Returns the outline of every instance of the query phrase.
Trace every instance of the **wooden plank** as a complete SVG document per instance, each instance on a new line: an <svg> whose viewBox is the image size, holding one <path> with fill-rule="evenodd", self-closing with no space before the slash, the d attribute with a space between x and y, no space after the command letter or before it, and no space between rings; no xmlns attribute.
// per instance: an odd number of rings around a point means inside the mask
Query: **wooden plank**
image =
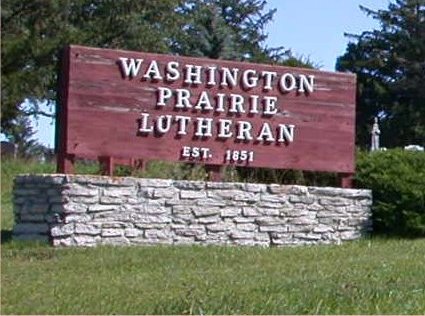
<svg viewBox="0 0 425 316"><path fill-rule="evenodd" d="M112 156L99 156L98 159L101 169L102 176L103 175L113 176L114 172L114 160Z"/></svg>
<svg viewBox="0 0 425 316"><path fill-rule="evenodd" d="M62 139L66 153L89 158L107 155L122 160L138 157L214 165L230 165L350 173L354 172L355 85L356 79L354 75L278 66L182 57L124 51L96 49L72 45L69 51L69 77L66 95L67 114L65 128L66 141ZM180 79L172 82L147 79L140 75L130 78L124 78L119 63L119 57L142 59L141 69L146 70L151 61L157 61L158 69L164 74L169 61L178 62L180 66L191 65L205 67L224 67L239 69L239 73L249 70L292 74L296 76L301 74L315 76L315 90L309 94L295 91L281 93L276 87L266 92L261 84L246 90L241 83L231 87L205 84L207 78L203 78L203 84L185 84L183 71ZM230 113L227 100L225 113L213 110L179 109L175 107L175 89L188 89L191 95L189 100L192 105L196 104L203 92L207 93L213 106L221 93L230 99L232 94L244 97L243 108L245 112ZM267 142L256 140L266 123L270 126L275 139L279 138L279 124L294 125L294 141L285 143L275 141ZM267 115L248 113L253 101L252 96L265 97L275 97L278 110L275 115ZM168 115L173 120L167 133L139 133L144 114L147 119L147 130L152 122ZM196 137L198 119L212 119L212 137ZM164 88L174 89L174 95L165 106L157 106L159 89ZM231 137L225 139L217 137L223 120L231 120L230 127ZM242 125L250 123L252 140L240 140L236 138ZM254 156L252 160L225 160L236 152ZM180 124L177 118L182 116L189 120L185 135L179 135ZM196 156L196 151L202 153L201 158Z"/></svg>

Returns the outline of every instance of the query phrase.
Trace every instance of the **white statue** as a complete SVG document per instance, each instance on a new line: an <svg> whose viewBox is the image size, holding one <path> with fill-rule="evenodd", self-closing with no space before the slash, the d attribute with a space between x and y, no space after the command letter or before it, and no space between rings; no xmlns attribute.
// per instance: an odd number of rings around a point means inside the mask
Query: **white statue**
<svg viewBox="0 0 425 316"><path fill-rule="evenodd" d="M380 140L379 135L381 134L378 123L378 119L376 116L374 119L374 122L371 133L371 151L374 151L379 150L380 146Z"/></svg>

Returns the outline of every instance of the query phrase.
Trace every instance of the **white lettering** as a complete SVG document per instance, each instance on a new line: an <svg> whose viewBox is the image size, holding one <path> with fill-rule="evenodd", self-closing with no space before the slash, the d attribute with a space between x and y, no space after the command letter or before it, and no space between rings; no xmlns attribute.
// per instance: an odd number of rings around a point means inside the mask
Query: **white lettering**
<svg viewBox="0 0 425 316"><path fill-rule="evenodd" d="M281 79L280 77L279 85L282 92L287 92L295 89L296 87L296 79L291 73L287 73L283 75L282 75Z"/></svg>
<svg viewBox="0 0 425 316"><path fill-rule="evenodd" d="M251 69L247 69L249 70L244 71L242 78L242 83L244 88L248 89L256 87L258 81L258 77L256 75L256 71Z"/></svg>
<svg viewBox="0 0 425 316"><path fill-rule="evenodd" d="M226 95L224 94L218 93L217 95L217 99L215 111L218 112L224 112L224 99Z"/></svg>
<svg viewBox="0 0 425 316"><path fill-rule="evenodd" d="M192 106L190 103L189 99L191 95L190 96L190 91L186 89L176 89L177 95L177 100L175 106L175 108L191 108Z"/></svg>
<svg viewBox="0 0 425 316"><path fill-rule="evenodd" d="M207 75L208 80L207 84L208 86L212 86L216 85L216 80L215 76L216 72L216 67L212 66L209 66L208 69L208 77Z"/></svg>
<svg viewBox="0 0 425 316"><path fill-rule="evenodd" d="M163 78L160 73L157 62L154 60L152 60L143 78L148 79L162 80ZM153 78L152 76L153 74Z"/></svg>
<svg viewBox="0 0 425 316"><path fill-rule="evenodd" d="M186 65L186 72L185 81L183 81L187 84L201 84L201 74L202 66L192 65Z"/></svg>
<svg viewBox="0 0 425 316"><path fill-rule="evenodd" d="M166 67L167 72L166 76L166 80L170 81L174 81L179 79L180 77L180 72L178 71L179 63L175 61L172 61L167 64L167 69Z"/></svg>
<svg viewBox="0 0 425 316"><path fill-rule="evenodd" d="M304 92L307 91L308 93L312 93L314 90L314 75L309 75L307 80L307 76L302 74L300 76L300 82L298 91L300 92Z"/></svg>
<svg viewBox="0 0 425 316"><path fill-rule="evenodd" d="M213 110L207 91L202 91L195 107L193 108L200 110Z"/></svg>
<svg viewBox="0 0 425 316"><path fill-rule="evenodd" d="M289 142L289 143L293 142L294 138L294 131L295 127L296 126L292 125L279 124L279 135L278 142Z"/></svg>
<svg viewBox="0 0 425 316"><path fill-rule="evenodd" d="M218 136L220 138L229 138L231 137L233 133L230 130L231 125L232 127L232 120L223 119L219 119L218 127L219 131Z"/></svg>
<svg viewBox="0 0 425 316"><path fill-rule="evenodd" d="M264 77L264 85L263 89L266 90L272 90L272 82L275 76L276 78L277 74L276 72L264 71L262 71L261 75Z"/></svg>
<svg viewBox="0 0 425 316"><path fill-rule="evenodd" d="M169 100L171 98L172 94L172 90L168 88L162 87L158 87L158 100L156 105L159 106L165 106L166 104L165 102Z"/></svg>
<svg viewBox="0 0 425 316"><path fill-rule="evenodd" d="M272 131L270 125L266 122L264 122L262 128L257 138L258 141L262 141L264 140L268 142L272 142L276 139L273 136Z"/></svg>
<svg viewBox="0 0 425 316"><path fill-rule="evenodd" d="M245 113L244 106L243 108L244 99L241 95L235 94L230 94L230 107L229 112L234 113Z"/></svg>
<svg viewBox="0 0 425 316"><path fill-rule="evenodd" d="M186 116L181 116L177 115L176 117L175 115L175 120L178 124L178 129L177 134L180 135L186 135L187 133L187 126L188 124L191 120L191 118Z"/></svg>
<svg viewBox="0 0 425 316"><path fill-rule="evenodd" d="M237 76L239 69L235 68L233 68L230 72L230 69L226 67L223 67L222 70L222 77L221 86L228 86L233 87L237 85Z"/></svg>
<svg viewBox="0 0 425 316"><path fill-rule="evenodd" d="M277 110L276 106L277 98L278 97L264 96L264 115L272 115L276 114L278 110Z"/></svg>
<svg viewBox="0 0 425 316"><path fill-rule="evenodd" d="M213 119L211 118L197 118L197 129L195 135L195 136L200 137L211 137L212 135L212 123Z"/></svg>
<svg viewBox="0 0 425 316"><path fill-rule="evenodd" d="M137 76L141 66L141 64L143 61L143 59L133 59L133 58L129 60L128 58L120 57L119 59L121 62L121 67L123 74L127 77L135 77Z"/></svg>
<svg viewBox="0 0 425 316"><path fill-rule="evenodd" d="M249 113L251 114L255 114L259 113L258 108L258 102L259 96L257 95L251 95L250 98L250 108Z"/></svg>
<svg viewBox="0 0 425 316"><path fill-rule="evenodd" d="M157 132L161 133L159 134L164 134L168 132L170 130L171 126L171 122L172 116L170 115L163 115L159 116L157 121L156 128ZM164 124L164 119L166 119L165 122L165 127Z"/></svg>
<svg viewBox="0 0 425 316"><path fill-rule="evenodd" d="M141 113L141 117L143 117L140 119L139 132L144 133L149 133L153 131L153 127L151 123L149 128L148 125L148 121L150 114L146 113Z"/></svg>
<svg viewBox="0 0 425 316"><path fill-rule="evenodd" d="M250 122L244 121L239 121L238 124L238 134L236 138L240 140L251 140L253 139L251 133L252 125Z"/></svg>

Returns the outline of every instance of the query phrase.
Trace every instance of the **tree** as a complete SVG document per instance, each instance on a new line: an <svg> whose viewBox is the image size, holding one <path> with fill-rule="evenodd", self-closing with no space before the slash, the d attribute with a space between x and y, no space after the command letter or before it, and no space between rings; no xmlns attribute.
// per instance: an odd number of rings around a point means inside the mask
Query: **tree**
<svg viewBox="0 0 425 316"><path fill-rule="evenodd" d="M170 51L169 44L177 31L181 29L176 8L181 4L180 0L143 1L137 0L24 0L20 1L6 0L2 2L1 18L2 52L1 72L2 132L10 134L19 115L29 116L34 114L47 115L40 110L38 100L48 101L53 105L56 98L56 81L58 53L66 44L77 44L108 48L117 48L165 53ZM33 106L25 111L19 106L26 98Z"/></svg>
<svg viewBox="0 0 425 316"><path fill-rule="evenodd" d="M12 132L19 116L51 115L40 110L40 101L47 101L51 106L55 104L58 66L58 55L62 47L68 44L76 44L107 48L117 48L162 53L172 53L190 56L197 56L257 62L268 62L297 64L297 59L281 48L267 48L264 43L266 38L265 25L271 21L275 10L265 11L266 0L169 0L153 1L131 0L24 0L20 1L6 0L2 2L2 44L1 85L2 115L1 130L9 136ZM20 106L27 99L32 106L24 108Z"/></svg>
<svg viewBox="0 0 425 316"><path fill-rule="evenodd" d="M379 21L381 26L379 30L367 31L359 35L347 35L355 41L349 44L345 54L337 59L337 70L356 72L358 81L357 100L357 141L360 146L367 147L369 143L370 128L374 116L381 116L382 145L389 147L411 144L425 145L425 90L423 86L425 79L425 0L395 0L389 6L387 10L372 11L364 7L360 7L366 14Z"/></svg>
<svg viewBox="0 0 425 316"><path fill-rule="evenodd" d="M181 6L181 11L185 24L185 31L173 47L173 51L181 55L205 57L216 59L241 60L256 62L270 62L278 60L289 53L281 47L275 48L267 48L264 43L267 37L265 26L272 20L275 10L265 11L266 0L188 0Z"/></svg>

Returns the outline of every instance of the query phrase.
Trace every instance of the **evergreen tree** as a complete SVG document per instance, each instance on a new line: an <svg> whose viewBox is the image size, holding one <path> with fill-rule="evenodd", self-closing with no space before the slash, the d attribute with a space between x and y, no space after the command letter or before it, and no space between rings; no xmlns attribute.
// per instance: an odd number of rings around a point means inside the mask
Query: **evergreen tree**
<svg viewBox="0 0 425 316"><path fill-rule="evenodd" d="M350 71L356 73L358 82L357 121L357 140L360 146L367 147L369 143L369 132L374 116L381 115L382 144L387 147L402 146L409 144L425 145L425 90L423 86L425 79L425 0L397 0L392 2L386 10L373 11L361 6L364 12L373 18L379 20L381 26L379 30L367 31L359 35L349 35L354 41L349 44L345 54L337 60L337 69L341 71Z"/></svg>
<svg viewBox="0 0 425 316"><path fill-rule="evenodd" d="M269 62L279 60L289 53L281 48L267 48L264 43L267 37L265 26L272 20L275 10L265 11L266 0L187 0L180 9L186 23L184 27L185 32L172 49L177 53L183 55L205 57L216 59L243 60L255 62Z"/></svg>

